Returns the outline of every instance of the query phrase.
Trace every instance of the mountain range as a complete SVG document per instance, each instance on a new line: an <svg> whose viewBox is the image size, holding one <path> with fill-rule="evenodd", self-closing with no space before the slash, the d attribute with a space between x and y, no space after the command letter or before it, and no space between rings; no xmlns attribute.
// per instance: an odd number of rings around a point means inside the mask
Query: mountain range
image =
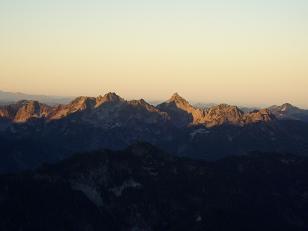
<svg viewBox="0 0 308 231"><path fill-rule="evenodd" d="M115 115L103 115L109 110L130 110L127 108L133 108L137 110L144 109L142 110L165 120L169 120L179 127L202 124L207 127L211 127L224 124L230 124L241 125L263 121L266 122L274 119L274 116L269 109L257 110L245 113L235 106L223 104L211 107L207 109L202 109L194 107L187 101L176 93L167 101L154 107L143 100L137 100L127 101L114 93L109 93L103 96L93 97L79 97L75 99L70 103L66 105L60 105L52 107L37 101L27 100L23 100L16 103L0 107L0 117L17 123L29 121L35 119L43 119L47 121L57 120L77 114L82 112L82 118L91 116L94 118L87 118L94 122L100 119L110 119ZM119 111L123 114L125 112Z"/></svg>
<svg viewBox="0 0 308 231"><path fill-rule="evenodd" d="M4 152L0 157L0 172L6 172L36 167L45 162L55 162L68 157L77 152L97 150L107 148L117 150L128 146L139 141L148 142L178 156L185 156L196 159L216 160L226 156L247 154L253 151L278 152L287 152L302 155L308 155L308 125L305 115L305 110L298 109L292 110L274 107L244 112L238 107L225 104L218 105L205 109L195 107L177 93L173 94L168 100L156 106L151 105L144 100L126 100L114 93L108 93L102 96L94 97L78 97L68 104L52 106L32 100L24 100L0 107L0 149Z"/></svg>

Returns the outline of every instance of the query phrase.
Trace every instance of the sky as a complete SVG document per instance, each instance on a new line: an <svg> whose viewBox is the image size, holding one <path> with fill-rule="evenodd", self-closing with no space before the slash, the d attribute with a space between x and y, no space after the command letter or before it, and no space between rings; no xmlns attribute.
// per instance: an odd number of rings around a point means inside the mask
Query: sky
<svg viewBox="0 0 308 231"><path fill-rule="evenodd" d="M268 105L289 102L308 109L308 1L303 0L161 0L37 0L0 0L0 90L26 92L24 93L69 96L85 95L94 96L111 91L129 99L136 98L144 98L150 100L159 100L168 98L173 92L178 92L189 100L197 102L208 102L250 105Z"/></svg>

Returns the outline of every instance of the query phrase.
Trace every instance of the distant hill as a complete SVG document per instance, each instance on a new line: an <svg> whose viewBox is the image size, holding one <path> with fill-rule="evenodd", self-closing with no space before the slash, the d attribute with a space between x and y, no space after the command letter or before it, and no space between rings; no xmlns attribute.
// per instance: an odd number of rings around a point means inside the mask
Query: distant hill
<svg viewBox="0 0 308 231"><path fill-rule="evenodd" d="M17 102L17 101L26 100L32 100L39 101L42 103L48 104L51 105L62 104L66 104L70 102L73 98L67 97L56 96L38 95L34 95L17 92L11 92L1 91L0 89L0 105L4 105Z"/></svg>

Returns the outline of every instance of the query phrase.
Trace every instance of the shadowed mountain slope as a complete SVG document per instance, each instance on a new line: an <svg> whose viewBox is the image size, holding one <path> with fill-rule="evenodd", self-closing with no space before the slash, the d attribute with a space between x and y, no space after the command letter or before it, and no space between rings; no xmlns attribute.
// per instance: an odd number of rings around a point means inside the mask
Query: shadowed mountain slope
<svg viewBox="0 0 308 231"><path fill-rule="evenodd" d="M279 119L290 120L298 120L308 122L308 110L301 109L292 105L288 103L287 103L280 106L273 106L269 108L275 116Z"/></svg>

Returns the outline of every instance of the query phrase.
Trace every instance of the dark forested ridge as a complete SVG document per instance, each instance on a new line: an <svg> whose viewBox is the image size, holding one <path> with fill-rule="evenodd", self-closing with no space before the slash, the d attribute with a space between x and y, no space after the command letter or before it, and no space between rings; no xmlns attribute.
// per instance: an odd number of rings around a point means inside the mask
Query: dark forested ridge
<svg viewBox="0 0 308 231"><path fill-rule="evenodd" d="M35 171L21 173L13 175L4 175L0 177L0 230L6 230L152 230L308 230L308 160L304 157L283 154L269 153L254 153L244 156L234 156L211 162L193 160L171 156L148 144L139 143L121 151L113 151L107 150L93 153L79 154L54 165L46 165Z"/></svg>

